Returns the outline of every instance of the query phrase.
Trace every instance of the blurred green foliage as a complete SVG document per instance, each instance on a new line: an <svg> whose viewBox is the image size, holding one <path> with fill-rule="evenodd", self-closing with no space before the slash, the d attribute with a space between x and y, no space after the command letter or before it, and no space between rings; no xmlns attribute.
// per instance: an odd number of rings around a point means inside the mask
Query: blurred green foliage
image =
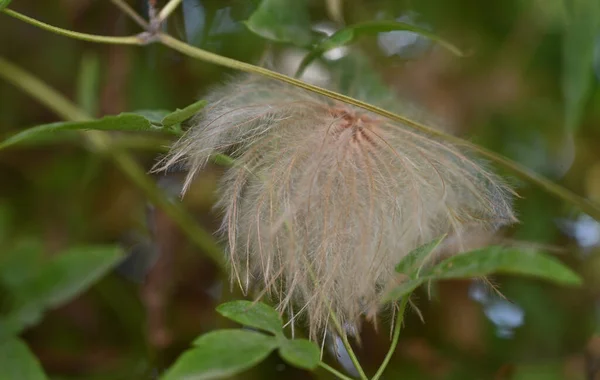
<svg viewBox="0 0 600 380"><path fill-rule="evenodd" d="M466 57L458 57L405 30L386 31L360 38L348 46L336 46L306 68L305 79L328 77L340 82L345 93L387 104L392 92L405 100L392 106L394 111L419 117L503 154L600 203L600 4L594 0L477 2L469 0L378 1L293 1L186 0L165 25L166 31L204 50L293 74L303 58L342 26L339 9L346 26L364 22L394 20L422 27L459 47ZM202 333L229 326L213 309L221 302L242 297L208 257L188 242L161 209L155 208L104 156L88 151L78 135L54 133L29 145L0 151L0 334L33 326L17 338L4 339L0 345L0 379L15 379L14 368L31 368L19 378L43 379L42 367L51 379L156 379ZM503 239L550 252L584 278L582 288L562 288L535 280L502 276L492 277L506 300L476 281L443 281L418 289L416 301L425 323L409 311L397 351L384 378L421 379L592 379L600 366L600 290L600 225L576 209L507 174L521 196L516 205L521 223L503 233ZM155 45L136 47L95 45L51 34L0 14L0 55L28 70L71 99L93 117L112 115L91 123L100 124L127 117L130 129L176 127L191 114L166 114L192 104L214 85L225 80L233 73ZM72 30L105 35L132 35L140 30L109 1L18 1L11 2L11 8L43 21ZM12 85L0 81L0 135L16 138L28 127L80 129L91 125L67 123ZM221 168L214 166L201 175L184 201L200 225L213 232L219 223L211 208ZM150 169L164 150L165 137L119 129L115 135L144 168ZM274 353L261 364L237 376L244 379L292 378L328 378L328 372L297 370ZM368 373L373 373L389 347L386 320L377 335L367 324L356 352ZM152 177L174 201L181 185L181 173ZM346 366L342 357L326 350L326 360ZM147 14L147 3L142 0L130 3L140 13ZM23 299L38 300L30 306Z"/></svg>

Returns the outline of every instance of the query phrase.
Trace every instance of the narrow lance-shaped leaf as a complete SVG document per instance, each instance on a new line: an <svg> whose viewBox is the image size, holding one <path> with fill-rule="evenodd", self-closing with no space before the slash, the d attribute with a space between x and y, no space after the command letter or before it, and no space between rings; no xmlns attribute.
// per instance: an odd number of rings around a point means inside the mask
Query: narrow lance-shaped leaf
<svg viewBox="0 0 600 380"><path fill-rule="evenodd" d="M226 303L219 305L216 310L223 316L243 325L252 327L271 332L276 335L282 335L282 322L278 312L271 307L263 303L241 300Z"/></svg>
<svg viewBox="0 0 600 380"><path fill-rule="evenodd" d="M182 109L178 109L175 111L165 116L162 120L162 125L166 127L170 127L174 125L178 124L190 118L199 111L206 106L206 101L200 100Z"/></svg>
<svg viewBox="0 0 600 380"><path fill-rule="evenodd" d="M401 260L399 264L395 267L396 272L408 275L412 277L417 276L420 268L424 266L426 262L430 259L430 256L441 243L445 239L446 235L445 234L413 250Z"/></svg>
<svg viewBox="0 0 600 380"><path fill-rule="evenodd" d="M70 249L47 262L42 264L35 276L14 291L16 299L12 308L5 317L0 318L0 335L15 334L39 321L44 310L49 308L53 308L63 304L87 289L116 265L123 258L123 251L117 246L85 246Z"/></svg>
<svg viewBox="0 0 600 380"><path fill-rule="evenodd" d="M42 125L30 128L17 133L0 143L0 150L22 143L33 141L38 138L42 138L53 133L61 131L86 130L96 130L133 131L158 131L160 128L153 126L151 122L141 115L130 113L123 113L116 116L107 116L103 118L95 120L78 122L60 122Z"/></svg>
<svg viewBox="0 0 600 380"><path fill-rule="evenodd" d="M540 278L563 285L575 286L582 283L581 278L558 260L544 253L531 249L522 249L494 246L453 256L443 261L431 270L430 278L437 279L462 278L483 277L493 273L514 274Z"/></svg>
<svg viewBox="0 0 600 380"><path fill-rule="evenodd" d="M582 279L574 272L556 259L539 251L495 246L452 256L432 268L424 270L419 278L411 278L391 290L382 297L382 303L392 301L412 292L423 283L433 280L483 277L495 273L510 274L534 277L542 279L566 286L576 286L582 284Z"/></svg>
<svg viewBox="0 0 600 380"><path fill-rule="evenodd" d="M369 22L358 23L339 30L330 36L321 41L302 61L295 76L299 77L309 64L328 50L350 44L356 41L359 37L376 35L377 33L396 31L407 31L416 33L430 39L454 54L460 56L464 56L463 52L454 45L450 43L426 29L407 23L395 21L367 21Z"/></svg>
<svg viewBox="0 0 600 380"><path fill-rule="evenodd" d="M239 330L219 330L207 333L194 341L194 347L182 354L171 368L162 376L160 380L205 379L218 379L229 378L234 375L252 367L267 357L277 346L277 338L256 332L238 329Z"/></svg>

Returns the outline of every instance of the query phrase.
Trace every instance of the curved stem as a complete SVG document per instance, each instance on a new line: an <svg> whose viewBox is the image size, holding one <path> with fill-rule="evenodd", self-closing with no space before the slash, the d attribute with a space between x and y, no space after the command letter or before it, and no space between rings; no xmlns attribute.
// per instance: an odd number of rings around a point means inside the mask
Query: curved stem
<svg viewBox="0 0 600 380"><path fill-rule="evenodd" d="M334 311L329 308L330 318L342 340L344 346L353 364L358 372L361 379L366 380L368 379L358 359L355 354L349 341L346 333L340 323Z"/></svg>
<svg viewBox="0 0 600 380"><path fill-rule="evenodd" d="M139 14L127 3L123 0L110 0L118 7L134 21L145 30L147 30L150 28L150 24Z"/></svg>
<svg viewBox="0 0 600 380"><path fill-rule="evenodd" d="M1 11L2 12L10 16L45 30L61 35L81 40L92 42L112 44L137 45L143 45L147 42L138 36L117 37L109 36L103 36L77 32L57 27L50 25L7 8Z"/></svg>
<svg viewBox="0 0 600 380"><path fill-rule="evenodd" d="M211 258L221 268L225 268L225 263L221 249L210 233L199 227L195 219L179 204L168 199L131 156L124 151L118 149L118 144L110 134L99 131L87 131L83 133L90 149L107 155L116 165L146 196L151 202L161 209L177 224L190 240ZM79 109L63 96L29 73L5 60L0 57L0 77L11 83L54 111L64 119L75 121L83 121L92 119L89 115Z"/></svg>
<svg viewBox="0 0 600 380"><path fill-rule="evenodd" d="M177 7L182 1L183 0L170 0L161 10L159 13L158 18L159 21L162 22L168 18L169 16Z"/></svg>
<svg viewBox="0 0 600 380"><path fill-rule="evenodd" d="M525 180L535 184L547 192L557 197L575 205L595 219L600 221L600 205L590 200L580 196L521 165L497 153L458 137L454 136L378 107L347 96L306 83L302 81L264 68L225 57L199 49L162 33L146 36L117 37L99 36L75 32L52 26L5 8L2 12L36 26L62 35L93 42L121 44L142 45L152 41L155 36L162 44L191 57L222 66L279 80L315 93L349 104L356 106L404 124L431 136L437 137L446 141L469 148L501 166L509 170ZM178 0L171 0L172 7L177 6Z"/></svg>
<svg viewBox="0 0 600 380"><path fill-rule="evenodd" d="M398 314L396 318L394 328L392 340L390 347L382 363L376 373L371 380L378 380L382 375L390 361L396 348L399 338L400 332L402 327L404 316L405 311L408 301L410 295L407 295L402 298L398 311L397 310Z"/></svg>
<svg viewBox="0 0 600 380"><path fill-rule="evenodd" d="M600 220L600 205L580 196L521 165L497 153L463 139L433 128L383 109L339 93L306 83L300 80L260 67L225 57L199 49L165 34L159 34L158 38L161 43L188 56L222 66L279 80L315 93L349 104L356 106L396 121L427 134L444 140L454 144L466 147L476 152L499 165L509 170L524 179L539 186L546 191L560 198L577 206L595 219Z"/></svg>
<svg viewBox="0 0 600 380"><path fill-rule="evenodd" d="M323 362L321 362L320 361L319 366L328 371L340 379L345 380L352 380L351 378L343 374L332 367Z"/></svg>

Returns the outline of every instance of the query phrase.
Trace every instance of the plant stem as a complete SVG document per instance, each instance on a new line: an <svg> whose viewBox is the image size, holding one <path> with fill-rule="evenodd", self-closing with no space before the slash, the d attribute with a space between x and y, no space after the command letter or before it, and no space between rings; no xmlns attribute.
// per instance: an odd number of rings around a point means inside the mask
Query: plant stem
<svg viewBox="0 0 600 380"><path fill-rule="evenodd" d="M401 123L427 134L444 140L454 144L466 147L478 153L499 165L511 171L522 178L537 185L549 193L565 201L572 203L597 220L600 220L600 205L580 196L519 164L497 153L458 137L454 136L378 107L344 95L306 83L300 80L263 68L208 52L192 46L165 34L159 34L158 38L161 43L188 56L222 66L279 80L303 89L349 104L359 107Z"/></svg>
<svg viewBox="0 0 600 380"><path fill-rule="evenodd" d="M349 377L343 374L332 367L321 361L319 364L319 366L328 371L340 379L345 380L354 380Z"/></svg>
<svg viewBox="0 0 600 380"><path fill-rule="evenodd" d="M403 323L404 315L409 298L410 295L405 295L402 299L399 307L397 316L395 322L392 340L390 347L387 354L379 368L376 373L371 380L378 380L382 375L390 361L396 348L398 342L401 329Z"/></svg>
<svg viewBox="0 0 600 380"><path fill-rule="evenodd" d="M83 134L91 150L108 155L122 172L128 177L130 181L140 188L149 200L164 211L181 229L189 239L212 259L223 269L225 265L221 249L210 234L198 226L194 218L190 215L178 204L165 197L134 159L125 152L118 149L118 140L112 138L110 134L99 131L87 131ZM79 109L63 96L29 73L5 60L0 57L0 76L6 80L30 95L65 119L73 121L90 121L91 117Z"/></svg>
<svg viewBox="0 0 600 380"><path fill-rule="evenodd" d="M61 35L81 40L92 42L113 44L134 45L143 45L147 43L144 40L138 36L117 37L109 36L103 36L77 32L53 26L27 16L7 8L0 12L2 12L10 16L45 30Z"/></svg>
<svg viewBox="0 0 600 380"><path fill-rule="evenodd" d="M364 380L369 380L365 373L361 366L359 361L355 354L349 341L346 333L340 323L334 311L329 308L330 318L342 340L343 344L346 349L351 360L359 374L360 378Z"/></svg>
<svg viewBox="0 0 600 380"><path fill-rule="evenodd" d="M110 0L118 7L133 20L140 26L145 30L147 30L150 28L150 24L139 14L127 3L123 0Z"/></svg>
<svg viewBox="0 0 600 380"><path fill-rule="evenodd" d="M182 1L183 0L170 0L161 10L159 13L158 18L159 21L162 22L167 19L172 12L177 8Z"/></svg>
<svg viewBox="0 0 600 380"><path fill-rule="evenodd" d="M163 33L158 33L142 38L143 35L127 37L119 37L99 36L75 32L51 26L8 9L4 9L2 12L31 24L53 32L67 36L92 42L138 45L143 45L154 40L150 37L158 38L162 44L191 57L222 66L279 80L295 86L339 101L359 107L401 123L427 134L470 149L512 172L525 180L535 184L547 192L565 201L573 204L595 219L600 221L600 205L590 200L580 196L521 165L499 154L465 140L391 112L350 97L306 83L300 80L257 66L214 54L192 46ZM173 0L168 4L170 13L179 2L179 0Z"/></svg>
<svg viewBox="0 0 600 380"><path fill-rule="evenodd" d="M327 303L325 299L323 300L327 305L329 313L329 317L335 328L338 334L341 338L344 346L353 364L358 372L361 379L364 380L369 380L361 366L359 361L355 354L351 345L347 338L347 335L342 326L336 314L328 303ZM307 267L309 275L312 281L314 286L317 287L318 283L314 272L312 267L310 263L306 257L304 257L305 263ZM324 298L322 294L319 292L320 297Z"/></svg>

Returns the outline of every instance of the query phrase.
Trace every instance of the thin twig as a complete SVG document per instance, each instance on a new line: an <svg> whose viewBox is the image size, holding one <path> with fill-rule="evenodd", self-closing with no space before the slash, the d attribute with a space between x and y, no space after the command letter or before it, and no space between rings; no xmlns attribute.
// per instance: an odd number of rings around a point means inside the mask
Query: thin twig
<svg viewBox="0 0 600 380"><path fill-rule="evenodd" d="M3 13L40 28L61 35L90 42L130 45L143 45L147 42L137 36L115 37L111 36L103 36L77 32L57 27L50 25L7 8L2 10Z"/></svg>
<svg viewBox="0 0 600 380"><path fill-rule="evenodd" d="M390 347L387 354L379 368L376 373L371 380L378 380L382 375L390 361L394 353L397 346L406 308L410 294L403 297L400 303L397 316L395 322L392 340Z"/></svg>
<svg viewBox="0 0 600 380"><path fill-rule="evenodd" d="M183 0L170 0L161 10L158 16L158 19L161 23L165 21L169 16L179 5L182 1Z"/></svg>
<svg viewBox="0 0 600 380"><path fill-rule="evenodd" d="M353 379L343 374L332 367L321 361L320 363L319 361L319 366L328 371L340 379L345 380L353 380Z"/></svg>
<svg viewBox="0 0 600 380"><path fill-rule="evenodd" d="M150 24L138 13L127 3L123 0L110 0L134 21L145 30L149 30Z"/></svg>

